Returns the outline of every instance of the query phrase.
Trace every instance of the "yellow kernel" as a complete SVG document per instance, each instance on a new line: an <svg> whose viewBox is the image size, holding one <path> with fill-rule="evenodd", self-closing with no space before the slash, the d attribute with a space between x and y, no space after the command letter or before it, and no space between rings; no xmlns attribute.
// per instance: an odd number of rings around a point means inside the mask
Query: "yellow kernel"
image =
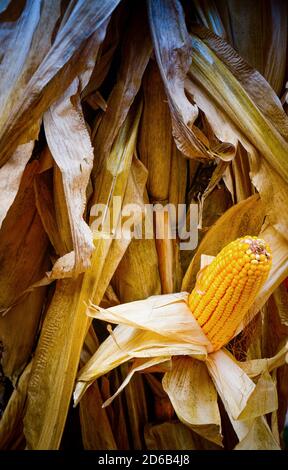
<svg viewBox="0 0 288 470"><path fill-rule="evenodd" d="M271 264L270 256L267 245L256 237L245 236L236 240L225 247L216 257L197 281L197 285L189 296L189 305L199 324L211 342L215 350L226 344L232 337L237 327L242 320L253 300L267 277ZM197 290L203 291L203 295L197 296Z"/></svg>

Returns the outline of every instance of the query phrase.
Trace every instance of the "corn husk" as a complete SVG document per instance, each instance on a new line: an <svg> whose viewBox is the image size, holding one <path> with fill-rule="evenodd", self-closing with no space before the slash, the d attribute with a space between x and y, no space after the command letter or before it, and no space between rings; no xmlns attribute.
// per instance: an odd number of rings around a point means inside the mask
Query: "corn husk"
<svg viewBox="0 0 288 470"><path fill-rule="evenodd" d="M188 427L179 422L165 422L165 423L153 425L148 425L145 429L145 439L146 445L149 450L183 450L197 450L200 448L204 450L218 450L221 448L205 440L201 439L197 434L192 432Z"/></svg>
<svg viewBox="0 0 288 470"><path fill-rule="evenodd" d="M172 367L172 371L165 374L163 385L169 396L179 418L194 430L217 444L221 443L220 426L220 416L217 412L217 400L212 383L209 393L205 393L203 387L209 387L209 381L203 379L202 367L197 365L194 371L191 356L205 362L215 387L223 402L240 442L247 436L257 421L266 414L277 409L277 392L268 370L285 363L287 352L287 343L274 359L270 359L270 365L264 360L260 362L256 360L251 363L237 363L233 357L223 350L215 352L187 307L188 294L182 293L150 297L145 301L139 301L117 306L106 310L92 306L89 311L96 318L118 324L109 338L104 341L91 359L81 370L74 394L74 401L77 403L89 385L98 377L134 357L134 362L125 380L119 389L106 403L107 406L128 383L135 372L166 361L172 356L186 356L177 368L177 361ZM265 420L261 418L259 426L262 430L266 430L267 438L256 443L261 448L267 448L272 436ZM195 407L191 407L191 392L196 400L195 393L189 384L196 382L191 373L196 374L200 390ZM253 375L254 382L249 376Z"/></svg>
<svg viewBox="0 0 288 470"><path fill-rule="evenodd" d="M218 445L222 446L221 431L221 422L220 415L217 404L217 394L207 370L205 364L190 358L173 359L172 371L165 374L163 381L163 387L170 399L180 421L199 434Z"/></svg>

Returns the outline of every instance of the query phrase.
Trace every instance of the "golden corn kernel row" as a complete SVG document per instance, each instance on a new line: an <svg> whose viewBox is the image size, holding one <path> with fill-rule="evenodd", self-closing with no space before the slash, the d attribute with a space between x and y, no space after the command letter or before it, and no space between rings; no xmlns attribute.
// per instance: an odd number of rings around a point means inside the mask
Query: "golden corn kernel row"
<svg viewBox="0 0 288 470"><path fill-rule="evenodd" d="M249 235L236 240L225 246L208 267L204 268L199 274L195 287L189 297L189 305L193 314L212 344L215 350L220 349L224 344L228 343L251 306L255 298L268 276L271 265L271 252L269 246L264 240Z"/></svg>

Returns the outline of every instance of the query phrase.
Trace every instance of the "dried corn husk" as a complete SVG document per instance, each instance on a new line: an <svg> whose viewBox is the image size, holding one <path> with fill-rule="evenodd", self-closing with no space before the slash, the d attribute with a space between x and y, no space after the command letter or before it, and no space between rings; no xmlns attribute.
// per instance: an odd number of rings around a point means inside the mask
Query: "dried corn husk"
<svg viewBox="0 0 288 470"><path fill-rule="evenodd" d="M198 435L180 422L165 422L165 423L153 425L148 425L145 429L145 441L146 445L149 450L184 450L199 450L199 448L207 450L218 450L221 448L205 440L201 439Z"/></svg>
<svg viewBox="0 0 288 470"><path fill-rule="evenodd" d="M192 356L205 362L217 391L220 396L240 441L246 438L257 421L266 414L277 409L277 393L273 382L269 374L268 363L264 361L260 362L256 360L251 363L237 363L233 357L223 350L214 352L198 324L194 324L195 319L185 304L188 294L183 293L163 296L155 296L148 299L118 306L105 310L93 306L89 313L99 319L119 324L114 330L111 337L104 341L95 354L81 371L74 394L74 401L78 402L88 386L98 377L124 362L134 357L134 363L121 387L106 403L108 405L111 401L128 383L135 371L144 369L165 361L171 356ZM179 418L209 440L220 443L219 426L220 422L217 407L216 395L209 392L209 400L202 387L208 387L209 382L201 380L202 367L194 371L199 381L198 386L202 391L199 395L200 403L196 404L194 413L189 396L190 375L187 376L187 387L179 387L179 380L177 370L181 371L181 381L185 373L192 374L193 363L185 357L179 367L172 365L172 371L167 373L164 378L164 386ZM261 418L259 426L268 437L256 443L261 448L267 448L272 435L264 419ZM285 363L287 344L274 359L270 359L270 369ZM174 385L169 387L167 382L168 378ZM181 392L185 394L185 398L179 399ZM246 375L243 371L242 365L246 366ZM255 384L248 376L254 376ZM209 424L206 430L202 425ZM195 383L195 377L191 383Z"/></svg>
<svg viewBox="0 0 288 470"><path fill-rule="evenodd" d="M173 361L172 371L165 374L163 381L163 387L170 398L173 406L180 420L194 431L218 445L222 446L221 431L221 422L219 410L217 404L217 394L212 381L209 375L205 364L190 358L175 358Z"/></svg>

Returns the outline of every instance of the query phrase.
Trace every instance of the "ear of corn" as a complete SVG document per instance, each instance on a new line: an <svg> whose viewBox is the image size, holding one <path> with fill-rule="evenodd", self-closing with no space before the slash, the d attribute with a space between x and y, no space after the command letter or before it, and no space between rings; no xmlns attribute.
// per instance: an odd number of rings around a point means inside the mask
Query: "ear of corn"
<svg viewBox="0 0 288 470"><path fill-rule="evenodd" d="M271 265L271 255L269 246L263 240L256 237L246 236L236 240L225 246L208 267L200 273L196 285L189 297L189 305L193 314L212 344L215 350L219 349L233 337L236 329L241 322L251 306L257 294L267 278Z"/></svg>

